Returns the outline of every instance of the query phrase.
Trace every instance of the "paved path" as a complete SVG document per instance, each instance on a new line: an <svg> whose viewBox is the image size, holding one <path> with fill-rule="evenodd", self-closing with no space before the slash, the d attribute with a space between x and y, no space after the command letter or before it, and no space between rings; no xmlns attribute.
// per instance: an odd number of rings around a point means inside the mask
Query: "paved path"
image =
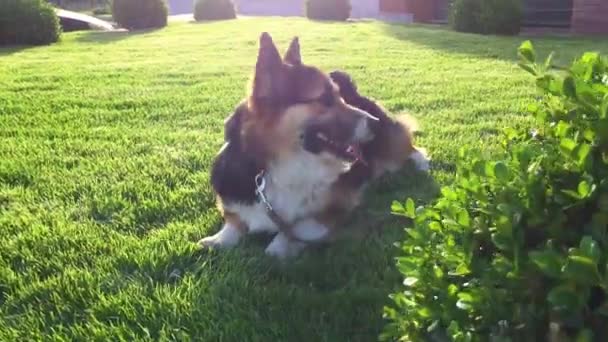
<svg viewBox="0 0 608 342"><path fill-rule="evenodd" d="M59 17L70 19L87 23L92 27L90 28L106 31L114 31L115 27L110 23L91 16L90 16L75 12L63 10L64 9L56 9L56 12Z"/></svg>
<svg viewBox="0 0 608 342"><path fill-rule="evenodd" d="M239 13L245 15L283 16L287 17L290 16L303 16L304 12L304 0L234 0L234 2L237 7Z"/></svg>
<svg viewBox="0 0 608 342"><path fill-rule="evenodd" d="M170 16L186 14L191 13L193 13L194 4L194 0L168 0L169 14Z"/></svg>
<svg viewBox="0 0 608 342"><path fill-rule="evenodd" d="M296 16L304 16L305 10L305 0L233 0L237 8L238 14L244 16L281 16L285 17ZM379 0L351 0L352 9L351 12L351 19L373 18L388 21L411 22L411 15L406 14L400 15L389 15L380 13L379 6ZM168 0L170 16L183 15L188 14L193 12L193 0Z"/></svg>
<svg viewBox="0 0 608 342"><path fill-rule="evenodd" d="M233 0L237 8L239 14L248 15L284 16L299 16L303 15L303 6L304 0ZM188 14L193 12L193 0L169 0L168 3L170 16L174 16Z"/></svg>

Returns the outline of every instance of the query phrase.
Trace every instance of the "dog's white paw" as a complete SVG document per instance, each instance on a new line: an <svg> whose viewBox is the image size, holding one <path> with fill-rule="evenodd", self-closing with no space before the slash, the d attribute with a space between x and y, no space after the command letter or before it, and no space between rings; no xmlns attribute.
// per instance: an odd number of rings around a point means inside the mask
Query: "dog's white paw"
<svg viewBox="0 0 608 342"><path fill-rule="evenodd" d="M265 252L267 255L275 257L278 259L283 260L288 258L297 256L302 250L305 246L302 242L292 241L283 233L278 233L266 249Z"/></svg>
<svg viewBox="0 0 608 342"><path fill-rule="evenodd" d="M409 158L413 161L415 165L418 170L426 172L430 170L430 159L427 155L425 151L421 149L419 149L412 153Z"/></svg>
<svg viewBox="0 0 608 342"><path fill-rule="evenodd" d="M308 242L313 242L325 240L328 236L330 231L329 228L324 225L313 219L307 219L297 223L293 228L293 233L297 239Z"/></svg>
<svg viewBox="0 0 608 342"><path fill-rule="evenodd" d="M240 240L242 234L239 229L231 225L226 224L218 233L212 236L207 237L199 241L198 245L203 248L230 248L236 246Z"/></svg>

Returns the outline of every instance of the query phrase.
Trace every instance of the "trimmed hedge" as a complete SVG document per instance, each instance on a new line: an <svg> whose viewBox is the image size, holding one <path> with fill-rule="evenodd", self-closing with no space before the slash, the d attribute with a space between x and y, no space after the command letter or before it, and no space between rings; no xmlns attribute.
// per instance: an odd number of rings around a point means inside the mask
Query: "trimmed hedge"
<svg viewBox="0 0 608 342"><path fill-rule="evenodd" d="M0 3L0 45L11 45L15 44L32 45L44 45L56 42L60 39L61 33L61 28L59 20L53 7L44 0L2 0Z"/></svg>
<svg viewBox="0 0 608 342"><path fill-rule="evenodd" d="M306 0L306 15L309 19L335 21L346 21L350 16L352 7L351 6L350 0Z"/></svg>
<svg viewBox="0 0 608 342"><path fill-rule="evenodd" d="M486 34L511 35L517 35L520 31L523 18L523 9L522 0L454 0L451 6L450 17L450 23L454 30L464 32Z"/></svg>
<svg viewBox="0 0 608 342"><path fill-rule="evenodd" d="M382 338L389 340L427 341L603 341L608 333L608 60L595 53L585 53L569 67L554 67L551 57L539 63L531 43L526 41L520 48L521 67L533 75L542 96L529 106L529 112L538 120L537 128L533 131L506 129L503 139L503 152L496 158L489 158L480 151L461 149L455 183L442 189L440 198L433 204L417 208L411 198L404 203L394 202L392 212L413 219L413 225L406 229L407 239L403 241L397 265L404 278L403 287L392 295L393 305L385 309L385 317L391 319Z"/></svg>
<svg viewBox="0 0 608 342"><path fill-rule="evenodd" d="M236 19L236 11L234 3L230 0L196 0L194 8L194 17L196 21L213 20L219 20Z"/></svg>
<svg viewBox="0 0 608 342"><path fill-rule="evenodd" d="M168 9L165 0L113 0L112 5L112 14L115 21L122 27L130 30L134 30L152 28L160 28L167 25Z"/></svg>

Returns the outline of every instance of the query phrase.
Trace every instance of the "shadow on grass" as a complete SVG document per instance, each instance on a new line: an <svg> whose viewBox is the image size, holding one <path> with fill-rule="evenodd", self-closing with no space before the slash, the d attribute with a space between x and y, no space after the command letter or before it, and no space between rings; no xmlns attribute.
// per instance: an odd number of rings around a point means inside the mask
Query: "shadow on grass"
<svg viewBox="0 0 608 342"><path fill-rule="evenodd" d="M7 56L27 49L34 48L37 46L17 45L11 45L13 46L8 46L4 47L0 46L0 57Z"/></svg>
<svg viewBox="0 0 608 342"><path fill-rule="evenodd" d="M311 247L298 257L282 263L265 255L263 251L272 237L268 235L247 236L238 247L228 250L199 249L194 245L199 237L194 229L188 230L191 224L176 225L158 231L158 235L150 236L145 249L130 251L117 259L117 283L122 285L120 298L130 305L129 314L117 307L94 313L96 318L124 324L137 332L146 327L146 334L157 340L167 326L180 330L193 339L204 341L371 341L377 340L385 324L382 314L384 306L390 303L389 294L394 292L402 280L393 260L400 254L394 243L406 237L403 229L409 223L404 219L390 214L390 207L393 200L403 201L411 196L418 202L428 202L438 194L438 186L431 175L415 171L408 165L403 171L380 179L368 189L364 203L344 227L348 234L332 244ZM218 228L222 221L218 218L203 221Z"/></svg>
<svg viewBox="0 0 608 342"><path fill-rule="evenodd" d="M388 296L400 283L401 277L393 262L399 251L393 244L405 236L403 229L409 223L402 218L390 215L390 206L393 200L405 200L408 196L423 202L431 200L438 193L438 186L430 175L407 170L385 178L371 186L364 205L355 213L346 227L353 232L331 244L310 248L298 257L283 263L264 255L263 251L271 237L265 235L248 237L235 249L223 251L183 249L183 255L174 255L173 260L156 263L162 270L171 270L176 264L184 268L197 283L189 294L192 310L187 313L186 330L202 333L196 337L205 340L220 340L351 341L375 341L385 324L382 317L383 307L391 301ZM198 325L215 327L203 331ZM178 287L187 285L176 283Z"/></svg>
<svg viewBox="0 0 608 342"><path fill-rule="evenodd" d="M459 54L474 57L512 61L518 60L517 49L524 40L531 40L542 56L555 50L556 56L561 62L567 62L584 52L586 46L594 46L594 50L603 53L608 53L608 39L600 37L591 37L546 35L542 36L534 35L505 36L485 35L462 33L451 30L448 26L428 25L417 24L413 25L383 24L383 28L387 35L403 41L409 42L443 52L453 54Z"/></svg>
<svg viewBox="0 0 608 342"><path fill-rule="evenodd" d="M147 29L128 31L92 31L84 33L75 39L76 41L86 43L94 43L103 44L112 43L118 41L135 37L139 37L158 32L163 28L153 28L151 29Z"/></svg>
<svg viewBox="0 0 608 342"><path fill-rule="evenodd" d="M206 24L223 23L227 23L238 20L238 18L218 19L201 19L197 20L193 17L192 19L187 21L187 23L191 24L200 25Z"/></svg>

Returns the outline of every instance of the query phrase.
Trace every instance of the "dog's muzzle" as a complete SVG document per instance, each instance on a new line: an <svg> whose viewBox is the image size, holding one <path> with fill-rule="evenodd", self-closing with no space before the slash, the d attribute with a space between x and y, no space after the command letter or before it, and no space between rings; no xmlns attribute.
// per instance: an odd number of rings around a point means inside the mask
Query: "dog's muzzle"
<svg viewBox="0 0 608 342"><path fill-rule="evenodd" d="M339 120L314 122L307 127L302 137L302 144L305 150L315 154L323 152L327 152L339 158L350 162L354 162L358 160L364 161L363 155L360 145L369 141L374 137L373 132L370 126L370 121L377 121L378 119L363 111L354 108L350 117L356 119L349 122L342 122Z"/></svg>

